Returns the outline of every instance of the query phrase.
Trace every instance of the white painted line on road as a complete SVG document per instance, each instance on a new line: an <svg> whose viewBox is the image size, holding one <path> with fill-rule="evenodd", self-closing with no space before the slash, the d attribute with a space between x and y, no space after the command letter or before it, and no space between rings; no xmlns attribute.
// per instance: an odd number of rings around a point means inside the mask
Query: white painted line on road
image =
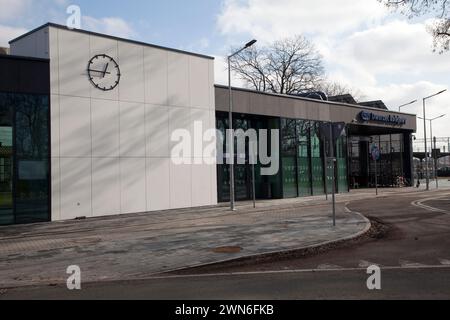
<svg viewBox="0 0 450 320"><path fill-rule="evenodd" d="M403 267L418 267L418 268L422 267L426 267L426 265L419 263L414 262L412 261L399 259L399 264Z"/></svg>
<svg viewBox="0 0 450 320"><path fill-rule="evenodd" d="M336 269L341 269L342 267L337 265L331 264L322 264L317 267L318 270Z"/></svg>
<svg viewBox="0 0 450 320"><path fill-rule="evenodd" d="M442 199L445 196L440 196L438 197L429 198L418 200L414 200L416 201L411 202L411 205L428 211L435 212L439 212L449 214L450 212L437 208L432 207L424 204L422 203L424 202Z"/></svg>
<svg viewBox="0 0 450 320"><path fill-rule="evenodd" d="M192 278L220 277L234 276L238 276L267 275L286 274L305 273L315 273L338 272L363 271L363 272L367 271L367 268L339 268L335 269L308 269L286 270L264 271L246 272L224 273L207 274L189 275L158 276L142 279L140 280L156 280L169 279ZM381 267L382 271L409 270L418 270L441 269L450 269L450 265L422 265L420 266L390 266Z"/></svg>

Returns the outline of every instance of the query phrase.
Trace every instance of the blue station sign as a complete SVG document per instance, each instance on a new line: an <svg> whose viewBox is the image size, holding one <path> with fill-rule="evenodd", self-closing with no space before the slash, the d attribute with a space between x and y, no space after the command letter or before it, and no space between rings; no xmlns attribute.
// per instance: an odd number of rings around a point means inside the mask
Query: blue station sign
<svg viewBox="0 0 450 320"><path fill-rule="evenodd" d="M406 124L406 118L401 117L397 115L383 115L377 114L373 112L367 111L361 111L359 115L360 119L364 122L377 122L389 125L397 125L402 126Z"/></svg>

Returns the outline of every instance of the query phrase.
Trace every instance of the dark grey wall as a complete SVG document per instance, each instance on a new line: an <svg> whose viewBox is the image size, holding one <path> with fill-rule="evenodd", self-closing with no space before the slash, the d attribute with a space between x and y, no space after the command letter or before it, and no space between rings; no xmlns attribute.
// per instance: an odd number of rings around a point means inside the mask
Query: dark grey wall
<svg viewBox="0 0 450 320"><path fill-rule="evenodd" d="M7 55L0 55L0 91L5 92L27 93L38 94L50 94L50 88L49 61L41 59L19 57Z"/></svg>
<svg viewBox="0 0 450 320"><path fill-rule="evenodd" d="M233 88L233 100L234 112L239 113L262 115L289 118L322 121L329 121L351 123L358 118L360 112L364 110L381 115L399 115L406 119L406 124L402 126L376 123L357 123L360 126L387 128L391 131L416 131L416 116L411 114L407 114L390 111L339 103L329 102L325 102L304 98L292 97L283 95L269 94L242 89ZM215 86L216 111L223 111L228 112L229 108L229 93L227 88L222 86Z"/></svg>

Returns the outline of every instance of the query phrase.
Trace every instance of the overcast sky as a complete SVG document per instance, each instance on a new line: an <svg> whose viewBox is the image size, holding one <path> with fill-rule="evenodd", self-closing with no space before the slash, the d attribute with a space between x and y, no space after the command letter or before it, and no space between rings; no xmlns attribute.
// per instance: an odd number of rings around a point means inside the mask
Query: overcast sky
<svg viewBox="0 0 450 320"><path fill-rule="evenodd" d="M216 60L216 83L225 83L226 72L223 58L231 46L237 46L255 38L262 44L291 35L303 34L313 41L323 56L329 78L359 90L364 94L367 100L383 100L392 110L406 102L426 96L450 87L450 53L440 55L432 52L432 39L425 29L430 17L410 20L385 8L376 0L215 0L134 0L130 1L106 0L82 0L74 2L63 0L0 0L0 45L6 46L9 40L31 29L47 22L65 23L67 17L65 12L68 4L76 4L81 7L83 18L82 28L95 31L215 56ZM450 136L450 93L446 93L428 102L428 116L433 117L448 112L448 117L434 123L434 134L443 137ZM405 112L421 114L421 102L404 109ZM423 137L423 125L418 125L418 138Z"/></svg>

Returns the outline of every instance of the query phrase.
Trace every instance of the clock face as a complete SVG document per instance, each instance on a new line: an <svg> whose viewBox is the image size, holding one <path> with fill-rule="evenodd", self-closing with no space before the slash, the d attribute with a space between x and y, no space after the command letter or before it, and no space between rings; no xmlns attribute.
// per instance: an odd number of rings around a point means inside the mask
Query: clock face
<svg viewBox="0 0 450 320"><path fill-rule="evenodd" d="M115 60L111 57L107 55L103 54L94 56L89 62L88 67L88 75L90 80L93 85L99 89L104 91L108 91L112 90L119 84L121 75L119 66Z"/></svg>

